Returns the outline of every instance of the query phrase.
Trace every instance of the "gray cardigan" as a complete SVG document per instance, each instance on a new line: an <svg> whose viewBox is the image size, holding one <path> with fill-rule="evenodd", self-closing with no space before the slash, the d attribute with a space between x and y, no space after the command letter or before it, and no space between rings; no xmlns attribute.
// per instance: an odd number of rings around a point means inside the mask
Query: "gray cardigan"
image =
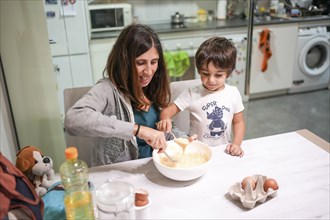
<svg viewBox="0 0 330 220"><path fill-rule="evenodd" d="M89 137L93 138L92 166L96 166L114 163L121 162L138 158L139 153L136 138L133 134L134 122L134 115L130 100L123 96L112 83L109 79L105 78L100 80L79 100L67 111L65 118L64 124L66 131L69 135ZM182 132L175 128L171 131L178 137L187 137L186 133ZM167 140L173 139L172 135L168 134L166 137Z"/></svg>
<svg viewBox="0 0 330 220"><path fill-rule="evenodd" d="M71 135L79 136L92 137L93 139L93 145L92 166L95 166L120 162L138 158L138 149L136 139L133 134L134 122L134 116L130 100L123 96L111 82L109 79L102 79L67 111L64 123L66 131Z"/></svg>

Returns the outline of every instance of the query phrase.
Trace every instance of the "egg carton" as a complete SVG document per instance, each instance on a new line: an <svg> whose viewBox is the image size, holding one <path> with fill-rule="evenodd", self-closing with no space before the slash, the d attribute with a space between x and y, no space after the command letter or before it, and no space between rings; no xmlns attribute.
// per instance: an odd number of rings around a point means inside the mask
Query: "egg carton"
<svg viewBox="0 0 330 220"><path fill-rule="evenodd" d="M272 188L269 188L267 192L265 192L263 187L264 183L267 179L267 177L262 175L253 175L252 177L256 184L254 191L253 189L250 181L247 181L247 184L244 191L241 186L241 182L239 182L233 185L229 188L229 193L232 199L236 200L240 200L240 201L245 208L251 209L255 207L257 203L264 203L267 199L269 197L275 197L277 194L277 190L273 190Z"/></svg>

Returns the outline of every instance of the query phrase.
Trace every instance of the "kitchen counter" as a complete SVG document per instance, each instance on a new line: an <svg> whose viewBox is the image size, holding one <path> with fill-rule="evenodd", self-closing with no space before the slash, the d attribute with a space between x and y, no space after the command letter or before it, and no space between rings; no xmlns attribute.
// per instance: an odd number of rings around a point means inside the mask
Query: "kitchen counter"
<svg viewBox="0 0 330 220"><path fill-rule="evenodd" d="M200 178L192 181L180 182L171 180L161 175L156 168L151 158L142 159L98 167L90 168L89 177L94 186L93 195L95 206L95 189L109 179L113 181L123 181L131 183L136 189L143 188L149 192L150 206L145 210L144 217L151 219L273 219L329 219L329 185L329 143L321 139L307 130L301 130L296 132L292 132L243 141L242 146L245 152L244 158L234 157L224 153L225 144L212 148L213 160L208 172ZM268 198L265 203L258 204L252 209L245 209L240 202L232 199L228 194L229 186L241 181L244 177L259 174L276 179L279 185L277 196L273 198Z"/></svg>
<svg viewBox="0 0 330 220"><path fill-rule="evenodd" d="M183 26L171 25L170 23L150 24L150 25L158 34L169 33L175 33L191 31L196 31L215 30L219 29L219 30L227 28L247 28L248 22L244 19L230 19L228 20L219 20L203 22L186 22ZM255 26L262 25L284 24L286 23L308 22L317 21L329 21L330 17L328 16L310 16L308 17L287 18L273 17L269 20L262 19L258 18L255 18L254 23ZM92 33L91 38L92 39L114 38L119 35L120 31L109 31L107 32Z"/></svg>

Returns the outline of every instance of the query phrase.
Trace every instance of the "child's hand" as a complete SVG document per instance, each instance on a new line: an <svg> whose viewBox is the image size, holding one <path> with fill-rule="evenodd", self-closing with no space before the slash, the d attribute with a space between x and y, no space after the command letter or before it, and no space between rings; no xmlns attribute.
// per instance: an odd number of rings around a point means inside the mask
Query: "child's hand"
<svg viewBox="0 0 330 220"><path fill-rule="evenodd" d="M231 143L227 145L226 149L226 153L227 153L233 156L237 156L242 157L244 154L244 152L239 145L233 144Z"/></svg>
<svg viewBox="0 0 330 220"><path fill-rule="evenodd" d="M198 137L197 134L194 134L188 137L188 141L191 142L198 139L196 138Z"/></svg>
<svg viewBox="0 0 330 220"><path fill-rule="evenodd" d="M158 130L165 132L170 132L172 129L172 123L171 119L164 119L162 120L157 123L156 124Z"/></svg>

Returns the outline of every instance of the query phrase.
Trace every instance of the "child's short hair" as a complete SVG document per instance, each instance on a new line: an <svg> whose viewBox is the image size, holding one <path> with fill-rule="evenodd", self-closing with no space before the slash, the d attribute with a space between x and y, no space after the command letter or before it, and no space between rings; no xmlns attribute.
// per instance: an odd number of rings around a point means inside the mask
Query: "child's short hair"
<svg viewBox="0 0 330 220"><path fill-rule="evenodd" d="M198 49L195 55L195 62L197 70L200 71L203 66L204 65L208 66L211 61L215 67L227 72L227 77L231 75L232 71L235 69L237 52L235 45L229 40L224 37L211 37L202 43Z"/></svg>

